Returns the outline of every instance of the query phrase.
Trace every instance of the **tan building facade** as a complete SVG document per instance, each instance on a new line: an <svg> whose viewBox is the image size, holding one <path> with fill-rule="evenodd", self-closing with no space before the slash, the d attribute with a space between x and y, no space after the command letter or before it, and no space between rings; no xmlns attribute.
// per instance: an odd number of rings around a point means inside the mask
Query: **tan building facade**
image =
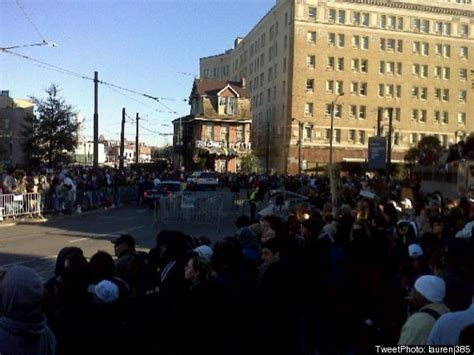
<svg viewBox="0 0 474 355"><path fill-rule="evenodd" d="M333 161L364 161L367 157L368 138L376 134L377 119L380 111L383 135L388 133L388 113L393 111L392 160L401 160L405 152L425 135L436 135L445 147L474 131L474 106L472 85L474 78L474 6L470 0L413 0L395 1L373 0L278 0L275 5L244 38L235 43L235 48L221 55L200 59L200 75L223 80L239 80L246 77L252 102L252 140L257 153L274 171L296 173L300 165L309 169L329 161L329 145L331 117L334 113L333 148Z"/></svg>

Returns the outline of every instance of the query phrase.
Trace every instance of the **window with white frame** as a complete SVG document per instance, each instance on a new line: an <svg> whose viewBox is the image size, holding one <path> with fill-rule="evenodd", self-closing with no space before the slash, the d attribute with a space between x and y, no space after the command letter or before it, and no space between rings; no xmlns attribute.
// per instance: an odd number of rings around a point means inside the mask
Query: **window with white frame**
<svg viewBox="0 0 474 355"><path fill-rule="evenodd" d="M467 59L468 57L468 47L464 46L461 46L460 49L460 58L463 59Z"/></svg>
<svg viewBox="0 0 474 355"><path fill-rule="evenodd" d="M365 26L369 26L370 20L370 14L368 13L362 13L362 25Z"/></svg>
<svg viewBox="0 0 474 355"><path fill-rule="evenodd" d="M352 129L350 129L349 132L348 137L348 141L351 143L355 143L356 139L356 130Z"/></svg>
<svg viewBox="0 0 474 355"><path fill-rule="evenodd" d="M312 44L316 44L316 32L314 31L308 31L307 34L307 43Z"/></svg>
<svg viewBox="0 0 474 355"><path fill-rule="evenodd" d="M421 68L421 77L426 78L428 77L428 65L422 65Z"/></svg>
<svg viewBox="0 0 474 355"><path fill-rule="evenodd" d="M344 57L341 57L337 59L337 71L343 71L344 69Z"/></svg>
<svg viewBox="0 0 474 355"><path fill-rule="evenodd" d="M420 76L420 64L415 64L417 63L413 64L412 65L412 74L415 76Z"/></svg>
<svg viewBox="0 0 474 355"><path fill-rule="evenodd" d="M467 91L465 90L460 90L459 92L458 99L459 97L459 102L462 103L466 103L467 99Z"/></svg>
<svg viewBox="0 0 474 355"><path fill-rule="evenodd" d="M421 20L418 18L414 18L416 19L412 19L412 30L415 32L420 32L421 26Z"/></svg>
<svg viewBox="0 0 474 355"><path fill-rule="evenodd" d="M396 50L398 53L402 53L403 51L403 40L397 40L397 43Z"/></svg>
<svg viewBox="0 0 474 355"><path fill-rule="evenodd" d="M313 115L313 103L305 103L304 114L307 117L312 117Z"/></svg>
<svg viewBox="0 0 474 355"><path fill-rule="evenodd" d="M420 94L419 99L422 100L426 100L428 95L428 91L427 87L423 87L421 88L420 89Z"/></svg>
<svg viewBox="0 0 474 355"><path fill-rule="evenodd" d="M443 101L448 102L449 100L449 89L443 89L442 98Z"/></svg>
<svg viewBox="0 0 474 355"><path fill-rule="evenodd" d="M448 124L449 122L449 112L447 111L443 111L442 118L442 119L441 123L444 124Z"/></svg>
<svg viewBox="0 0 474 355"><path fill-rule="evenodd" d="M205 139L208 140L213 141L214 139L214 124L211 122L207 122L205 126Z"/></svg>
<svg viewBox="0 0 474 355"><path fill-rule="evenodd" d="M229 125L227 124L222 124L220 132L220 141L223 142L228 142L229 140Z"/></svg>
<svg viewBox="0 0 474 355"><path fill-rule="evenodd" d="M337 118L341 118L342 116L342 105L338 104L336 105L334 105L334 117Z"/></svg>
<svg viewBox="0 0 474 355"><path fill-rule="evenodd" d="M352 38L352 47L358 49L360 46L360 36L358 35L353 35Z"/></svg>
<svg viewBox="0 0 474 355"><path fill-rule="evenodd" d="M450 68L448 67L443 67L442 76L443 80L449 80L450 78Z"/></svg>
<svg viewBox="0 0 474 355"><path fill-rule="evenodd" d="M463 125L467 124L466 123L466 113L464 112L459 112L458 115L458 124Z"/></svg>
<svg viewBox="0 0 474 355"><path fill-rule="evenodd" d="M390 29L396 29L396 17L394 16L388 16L387 19L387 28Z"/></svg>
<svg viewBox="0 0 474 355"><path fill-rule="evenodd" d="M450 58L451 56L451 46L449 45L443 45L443 56L446 58Z"/></svg>
<svg viewBox="0 0 474 355"><path fill-rule="evenodd" d="M313 125L306 125L304 128L304 140L310 142L312 141L313 137Z"/></svg>
<svg viewBox="0 0 474 355"><path fill-rule="evenodd" d="M461 24L459 27L459 35L462 37L468 37L469 33L469 25L465 24Z"/></svg>
<svg viewBox="0 0 474 355"><path fill-rule="evenodd" d="M360 49L364 50L368 50L369 46L369 37L367 36L362 36L361 39L361 45Z"/></svg>
<svg viewBox="0 0 474 355"><path fill-rule="evenodd" d="M359 83L357 82L351 82L350 91L351 95L357 95L359 91Z"/></svg>
<svg viewBox="0 0 474 355"><path fill-rule="evenodd" d="M423 33L429 33L430 29L430 24L429 20L422 20L421 25L421 29L419 30Z"/></svg>
<svg viewBox="0 0 474 355"><path fill-rule="evenodd" d="M367 96L367 83L365 82L361 82L360 85L360 89L359 94L362 96Z"/></svg>
<svg viewBox="0 0 474 355"><path fill-rule="evenodd" d="M402 92L401 85L396 85L396 98L400 99L402 94L401 94Z"/></svg>
<svg viewBox="0 0 474 355"><path fill-rule="evenodd" d="M334 33L328 33L328 45L331 46L335 46L336 42L336 34Z"/></svg>
<svg viewBox="0 0 474 355"><path fill-rule="evenodd" d="M336 143L340 143L341 141L341 129L334 129L334 140Z"/></svg>
<svg viewBox="0 0 474 355"><path fill-rule="evenodd" d="M462 81L466 81L467 79L467 69L465 68L460 68L459 71L459 79Z"/></svg>
<svg viewBox="0 0 474 355"><path fill-rule="evenodd" d="M418 142L418 134L416 133L411 133L410 136L410 143L414 145L416 145Z"/></svg>
<svg viewBox="0 0 474 355"><path fill-rule="evenodd" d="M442 93L441 88L435 88L434 93L434 97L436 101L440 101L441 99Z"/></svg>
<svg viewBox="0 0 474 355"><path fill-rule="evenodd" d="M440 66L435 66L434 69L434 78L438 78L437 79L441 78L442 67Z"/></svg>
<svg viewBox="0 0 474 355"><path fill-rule="evenodd" d="M419 122L422 123L426 123L427 119L427 110L423 109L419 110Z"/></svg>
<svg viewBox="0 0 474 355"><path fill-rule="evenodd" d="M326 91L332 93L334 92L334 82L333 80L329 80L327 81L326 82Z"/></svg>
<svg viewBox="0 0 474 355"><path fill-rule="evenodd" d="M315 55L307 55L306 63L308 68L314 69L316 64L316 59Z"/></svg>
<svg viewBox="0 0 474 355"><path fill-rule="evenodd" d="M443 23L439 21L436 21L434 24L434 31L436 34L440 34L442 33L442 29Z"/></svg>
<svg viewBox="0 0 474 355"><path fill-rule="evenodd" d="M441 123L441 112L437 110L436 109L433 113L433 120L435 124L437 124Z"/></svg>
<svg viewBox="0 0 474 355"><path fill-rule="evenodd" d="M345 44L345 35L343 34L338 34L337 37L337 46L341 48L343 48Z"/></svg>
<svg viewBox="0 0 474 355"><path fill-rule="evenodd" d="M314 79L307 79L306 84L306 91L309 92L314 92Z"/></svg>
<svg viewBox="0 0 474 355"><path fill-rule="evenodd" d="M331 137L331 130L329 129L325 129L325 141L330 141Z"/></svg>
<svg viewBox="0 0 474 355"><path fill-rule="evenodd" d="M332 112L332 104L326 104L325 107L325 117L329 118L331 116Z"/></svg>
<svg viewBox="0 0 474 355"><path fill-rule="evenodd" d="M366 73L368 72L368 60L364 59L363 58L360 62L360 71Z"/></svg>
<svg viewBox="0 0 474 355"><path fill-rule="evenodd" d="M414 41L412 45L413 45L413 54L420 55L421 53L421 42L417 41Z"/></svg>
<svg viewBox="0 0 474 355"><path fill-rule="evenodd" d="M359 132L358 143L361 144L365 144L366 142L366 132L362 130L359 130L361 131L357 131Z"/></svg>
<svg viewBox="0 0 474 355"><path fill-rule="evenodd" d="M412 90L412 95L411 93L412 98L418 98L419 96L419 87L413 87Z"/></svg>
<svg viewBox="0 0 474 355"><path fill-rule="evenodd" d="M311 5L308 9L308 18L313 21L315 21L317 17L317 8L315 7L311 7Z"/></svg>
<svg viewBox="0 0 474 355"><path fill-rule="evenodd" d="M384 97L385 93L385 85L383 84L379 84L378 96L383 97Z"/></svg>
<svg viewBox="0 0 474 355"><path fill-rule="evenodd" d="M337 13L336 9L328 9L328 21L334 23L336 20Z"/></svg>
<svg viewBox="0 0 474 355"><path fill-rule="evenodd" d="M359 59L357 58L353 58L351 61L351 69L354 73L355 72L359 71Z"/></svg>
<svg viewBox="0 0 474 355"><path fill-rule="evenodd" d="M429 43L425 42L422 43L421 54L424 56L428 56L429 54Z"/></svg>
<svg viewBox="0 0 474 355"><path fill-rule="evenodd" d="M220 96L219 99L219 104L220 108L219 112L221 112L227 115L233 115L236 113L238 100L236 97L226 97Z"/></svg>
<svg viewBox="0 0 474 355"><path fill-rule="evenodd" d="M418 109L412 109L411 118L412 121L417 121L418 119Z"/></svg>
<svg viewBox="0 0 474 355"><path fill-rule="evenodd" d="M339 10L338 13L338 23L341 24L345 24L346 17L346 13L345 10Z"/></svg>
<svg viewBox="0 0 474 355"><path fill-rule="evenodd" d="M394 94L394 85L392 84L389 84L385 85L385 96L388 97L393 98Z"/></svg>
<svg viewBox="0 0 474 355"><path fill-rule="evenodd" d="M394 73L395 67L395 63L390 61L388 62L386 62L386 73L390 75Z"/></svg>
<svg viewBox="0 0 474 355"><path fill-rule="evenodd" d="M399 61L396 65L396 74L398 75L402 75L402 63L400 62Z"/></svg>
<svg viewBox="0 0 474 355"><path fill-rule="evenodd" d="M360 25L361 23L361 14L362 13L353 11L352 13L352 17L351 21L353 25Z"/></svg>
<svg viewBox="0 0 474 355"><path fill-rule="evenodd" d="M343 87L343 81L337 81L336 84L335 90L338 95L339 93L339 95L343 93L344 92Z"/></svg>
<svg viewBox="0 0 474 355"><path fill-rule="evenodd" d="M335 58L333 57L327 57L327 69L334 70L335 68Z"/></svg>
<svg viewBox="0 0 474 355"><path fill-rule="evenodd" d="M358 114L359 112L358 118L364 120L367 118L367 109L365 105L361 105L360 107L359 105L359 110Z"/></svg>
<svg viewBox="0 0 474 355"><path fill-rule="evenodd" d="M236 135L236 139L238 143L243 142L245 142L245 136L244 129L244 125L238 125L237 128Z"/></svg>
<svg viewBox="0 0 474 355"><path fill-rule="evenodd" d="M443 22L442 30L442 34L447 36L451 35L451 24L446 22L444 24Z"/></svg>
<svg viewBox="0 0 474 355"><path fill-rule="evenodd" d="M355 105L350 105L349 116L350 119L355 119L357 116L357 106Z"/></svg>

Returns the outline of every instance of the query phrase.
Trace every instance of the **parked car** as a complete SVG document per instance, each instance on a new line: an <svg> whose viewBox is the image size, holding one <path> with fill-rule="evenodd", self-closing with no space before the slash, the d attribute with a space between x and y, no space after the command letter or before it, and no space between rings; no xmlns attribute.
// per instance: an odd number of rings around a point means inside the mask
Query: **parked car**
<svg viewBox="0 0 474 355"><path fill-rule="evenodd" d="M210 188L214 190L216 189L219 183L218 175L214 172L210 172L196 171L192 173L192 174L187 180L188 184L190 184L199 187Z"/></svg>
<svg viewBox="0 0 474 355"><path fill-rule="evenodd" d="M183 189L182 183L179 181L165 181L158 183L155 187L144 192L142 199L142 204L148 204L152 208L154 207L155 201L159 200L162 197L167 197L172 198L170 197L178 196L182 193Z"/></svg>

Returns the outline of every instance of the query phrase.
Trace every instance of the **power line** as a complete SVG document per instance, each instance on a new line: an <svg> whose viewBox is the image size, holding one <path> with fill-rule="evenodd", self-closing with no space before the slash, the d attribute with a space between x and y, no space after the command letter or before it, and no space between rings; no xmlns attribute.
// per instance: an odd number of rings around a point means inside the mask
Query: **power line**
<svg viewBox="0 0 474 355"><path fill-rule="evenodd" d="M41 38L44 41L42 42L47 42L43 35L40 32L37 27L33 22L20 3L19 0L16 0L16 3L32 26L36 32Z"/></svg>
<svg viewBox="0 0 474 355"><path fill-rule="evenodd" d="M82 79L87 80L94 81L94 78L86 76L86 75L74 72L70 70L62 68L58 66L41 61L22 54L17 53L7 49L2 49L1 52L10 54L21 58L27 60L44 65L47 69L51 69L56 71L60 71L64 74L70 75ZM162 100L170 100L170 98L165 98L157 97L144 93L140 92L118 85L104 81L98 79L98 83L107 86L111 87L125 91L154 100L155 101L167 109L170 113L175 114L179 114L161 101ZM188 101L185 99L181 99L179 100Z"/></svg>

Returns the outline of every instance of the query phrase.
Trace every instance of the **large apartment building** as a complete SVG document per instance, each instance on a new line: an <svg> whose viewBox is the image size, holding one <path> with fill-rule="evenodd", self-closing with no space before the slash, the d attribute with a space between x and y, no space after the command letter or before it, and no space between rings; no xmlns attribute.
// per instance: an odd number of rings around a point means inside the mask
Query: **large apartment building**
<svg viewBox="0 0 474 355"><path fill-rule="evenodd" d="M388 112L393 114L392 160L402 160L405 152L426 135L436 135L445 147L474 131L474 103L473 99L474 61L474 6L471 0L277 0L274 6L244 38L236 38L234 48L221 54L200 59L200 78L238 81L245 77L252 100L252 134L253 148L274 171L295 173L302 164L305 170L328 162L331 119L333 116L333 162L367 160L368 137L376 135L377 118L380 112L382 121L382 134L388 134Z"/></svg>

